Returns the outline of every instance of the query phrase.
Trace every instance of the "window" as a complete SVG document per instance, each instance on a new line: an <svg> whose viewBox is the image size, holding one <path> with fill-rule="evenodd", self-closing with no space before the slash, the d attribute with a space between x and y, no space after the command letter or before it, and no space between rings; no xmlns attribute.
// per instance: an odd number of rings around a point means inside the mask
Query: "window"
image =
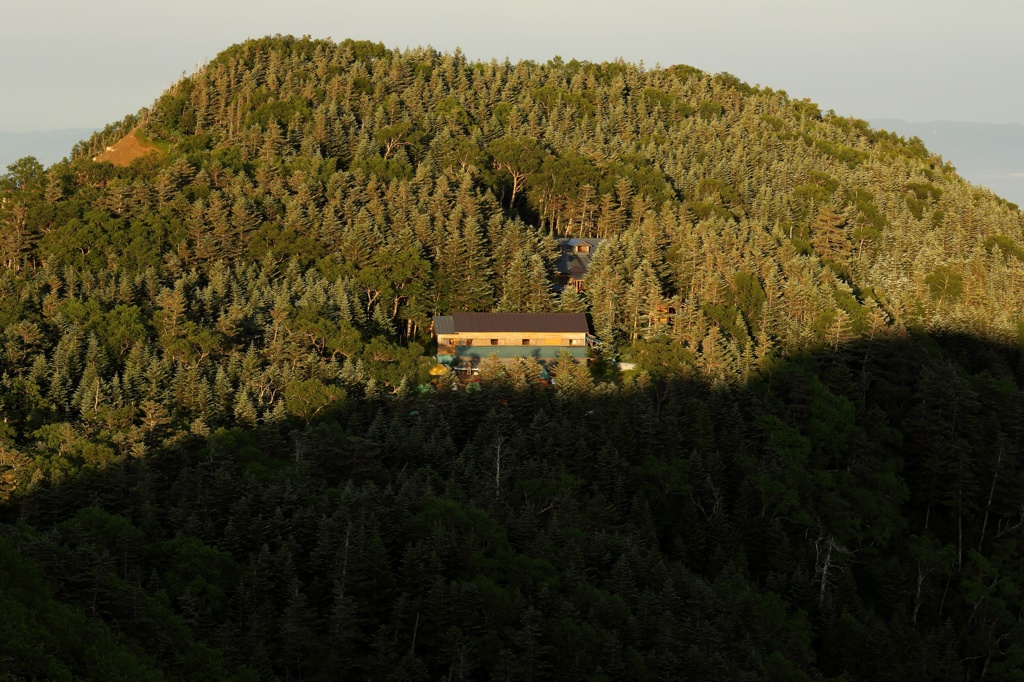
<svg viewBox="0 0 1024 682"><path fill-rule="evenodd" d="M523 338L521 343L523 346L527 346L530 345L530 341L531 340Z"/></svg>
<svg viewBox="0 0 1024 682"><path fill-rule="evenodd" d="M468 346L472 346L473 344L473 339L469 338L464 340L464 345Z"/></svg>
<svg viewBox="0 0 1024 682"><path fill-rule="evenodd" d="M499 345L499 340L497 339L492 338L491 340L490 338L490 345L495 346Z"/></svg>

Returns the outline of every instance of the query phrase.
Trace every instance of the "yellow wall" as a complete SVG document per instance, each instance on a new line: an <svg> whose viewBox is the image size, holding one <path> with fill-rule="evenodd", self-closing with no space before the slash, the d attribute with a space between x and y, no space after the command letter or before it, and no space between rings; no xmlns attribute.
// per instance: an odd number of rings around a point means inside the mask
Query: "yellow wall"
<svg viewBox="0 0 1024 682"><path fill-rule="evenodd" d="M438 345L461 345L484 346L492 345L503 346L522 346L524 338L529 341L526 345L549 346L584 346L586 342L584 333L567 333L553 334L530 332L509 333L505 332L493 333L466 333L454 335L437 335ZM496 340L496 344L491 341Z"/></svg>

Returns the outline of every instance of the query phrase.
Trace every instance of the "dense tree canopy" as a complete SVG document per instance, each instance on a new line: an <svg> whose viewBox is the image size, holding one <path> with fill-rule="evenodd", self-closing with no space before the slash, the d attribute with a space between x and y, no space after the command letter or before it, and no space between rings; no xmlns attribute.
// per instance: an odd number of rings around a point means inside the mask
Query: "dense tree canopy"
<svg viewBox="0 0 1024 682"><path fill-rule="evenodd" d="M1023 668L1024 403L1024 218L1017 207L967 183L915 138L908 141L779 92L683 66L649 69L626 63L469 61L462 55L277 36L233 46L142 110L78 145L70 159L46 169L24 158L0 178L0 668L14 678L399 679L1018 679ZM489 310L586 312L602 346L589 366L559 359L549 388L537 363L485 363L479 384L431 377L431 315ZM603 237L580 294L551 288L558 236ZM124 166L92 160L127 134L155 150ZM616 373L616 359L637 363L633 372Z"/></svg>

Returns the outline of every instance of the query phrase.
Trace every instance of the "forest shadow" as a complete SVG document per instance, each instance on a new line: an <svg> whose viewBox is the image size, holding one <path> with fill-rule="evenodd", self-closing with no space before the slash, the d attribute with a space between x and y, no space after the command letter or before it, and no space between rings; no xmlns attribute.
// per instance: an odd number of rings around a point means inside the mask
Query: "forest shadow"
<svg viewBox="0 0 1024 682"><path fill-rule="evenodd" d="M517 390L497 382L480 390L355 400L313 421L220 429L207 437L188 435L145 457L44 482L0 505L3 549L51 606L24 613L9 637L6 664L13 675L44 677L63 668L107 675L268 679L388 678L399 679L658 679L685 671L695 677L963 679L1012 670L1020 658L1021 523L1024 517L1024 356L1020 347L963 335L914 335L845 344L773 361L749 382L708 382L664 367L651 378L612 390L582 386ZM33 656L9 645L30 635L48 643ZM0 597L18 604L17 582L11 577ZM54 623L60 612L78 631Z"/></svg>

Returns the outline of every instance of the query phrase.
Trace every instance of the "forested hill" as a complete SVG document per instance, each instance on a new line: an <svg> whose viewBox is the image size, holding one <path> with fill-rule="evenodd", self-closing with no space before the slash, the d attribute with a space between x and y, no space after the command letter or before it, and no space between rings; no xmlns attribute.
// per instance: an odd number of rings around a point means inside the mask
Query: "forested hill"
<svg viewBox="0 0 1024 682"><path fill-rule="evenodd" d="M427 49L397 52L377 44L273 37L233 46L152 104L77 146L72 160L44 169L31 158L18 161L0 182L0 671L15 679L873 679L1020 679L1024 663L1024 354L1024 217L1017 207L969 184L923 146L778 92L683 66L649 69L627 63L477 62ZM560 361L546 386L535 364L485 365L480 384L429 376L431 315L488 310L586 312L602 345L589 366ZM582 293L552 293L555 237L604 237ZM637 362L637 370L616 374L615 359Z"/></svg>

